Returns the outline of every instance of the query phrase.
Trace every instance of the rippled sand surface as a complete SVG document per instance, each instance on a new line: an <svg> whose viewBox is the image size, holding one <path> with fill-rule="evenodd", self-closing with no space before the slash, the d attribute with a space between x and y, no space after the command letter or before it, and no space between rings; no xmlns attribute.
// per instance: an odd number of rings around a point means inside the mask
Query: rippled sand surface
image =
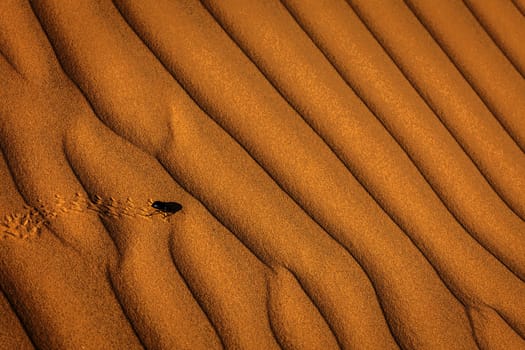
<svg viewBox="0 0 525 350"><path fill-rule="evenodd" d="M438 349L525 349L525 0L250 0L78 0L1 0L0 11L0 349L8 349ZM150 206L156 200L179 202L183 210L166 216Z"/></svg>

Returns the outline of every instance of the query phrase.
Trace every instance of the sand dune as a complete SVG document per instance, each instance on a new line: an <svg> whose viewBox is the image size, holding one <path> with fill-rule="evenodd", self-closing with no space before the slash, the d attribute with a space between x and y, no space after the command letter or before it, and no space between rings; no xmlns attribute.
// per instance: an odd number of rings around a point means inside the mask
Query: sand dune
<svg viewBox="0 0 525 350"><path fill-rule="evenodd" d="M0 7L0 349L474 349L525 349L525 45L525 2L521 0L321 0L201 0L79 0L3 0ZM182 211L166 216L150 206L156 200L182 203Z"/></svg>

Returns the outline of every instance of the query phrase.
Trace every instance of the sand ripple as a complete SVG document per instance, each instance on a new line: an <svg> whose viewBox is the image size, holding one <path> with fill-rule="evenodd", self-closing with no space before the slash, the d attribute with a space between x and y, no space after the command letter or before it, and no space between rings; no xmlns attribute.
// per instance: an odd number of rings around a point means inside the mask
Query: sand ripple
<svg viewBox="0 0 525 350"><path fill-rule="evenodd" d="M227 1L194 0L4 1L0 1L0 349L280 349L525 349L525 45L524 1L335 0ZM150 207L155 200L180 202L184 210L166 217Z"/></svg>

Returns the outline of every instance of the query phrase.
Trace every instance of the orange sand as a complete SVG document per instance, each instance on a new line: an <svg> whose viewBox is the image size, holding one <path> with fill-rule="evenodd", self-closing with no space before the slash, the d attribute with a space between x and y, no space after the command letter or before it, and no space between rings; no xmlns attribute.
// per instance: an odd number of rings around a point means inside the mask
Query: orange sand
<svg viewBox="0 0 525 350"><path fill-rule="evenodd" d="M525 349L525 1L521 0L251 0L78 0L1 0L0 15L0 349L425 349ZM184 210L170 216L154 215L152 200L179 201Z"/></svg>

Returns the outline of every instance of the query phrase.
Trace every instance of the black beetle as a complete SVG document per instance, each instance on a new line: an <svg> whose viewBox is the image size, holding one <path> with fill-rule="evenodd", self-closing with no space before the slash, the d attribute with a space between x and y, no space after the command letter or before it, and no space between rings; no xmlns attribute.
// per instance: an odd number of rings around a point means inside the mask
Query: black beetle
<svg viewBox="0 0 525 350"><path fill-rule="evenodd" d="M182 209L182 205L176 202L168 202L156 201L152 203L152 207L165 213L169 213L172 214L177 212L181 210Z"/></svg>
<svg viewBox="0 0 525 350"><path fill-rule="evenodd" d="M182 205L176 202L170 202L154 201L151 206L156 209L158 210L146 216L152 216L157 214L161 214L163 218L166 218L181 210L182 209Z"/></svg>

